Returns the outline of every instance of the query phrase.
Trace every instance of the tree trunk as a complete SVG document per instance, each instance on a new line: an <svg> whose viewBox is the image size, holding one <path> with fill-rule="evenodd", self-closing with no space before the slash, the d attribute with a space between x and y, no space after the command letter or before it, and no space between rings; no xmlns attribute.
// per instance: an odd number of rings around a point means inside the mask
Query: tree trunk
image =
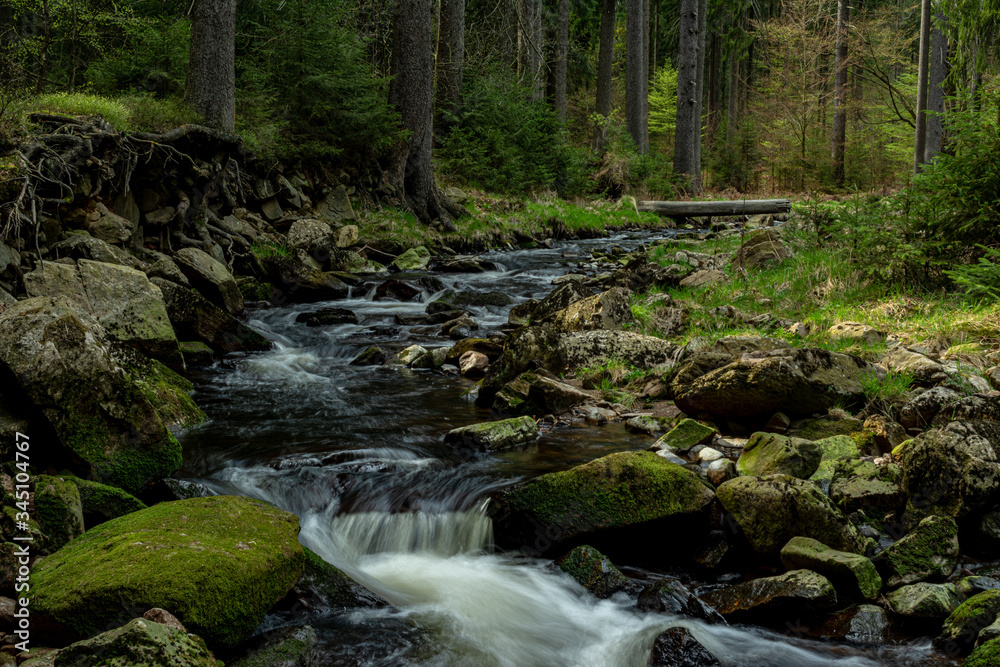
<svg viewBox="0 0 1000 667"><path fill-rule="evenodd" d="M569 35L569 0L559 0L558 13L558 24L557 49L555 73L555 108L557 116L561 124L565 124L567 111L567 78Z"/></svg>
<svg viewBox="0 0 1000 667"><path fill-rule="evenodd" d="M544 99L546 78L545 73L544 42L544 33L542 15L542 0L531 0L531 24L530 35L532 52L531 57L532 68L531 73L535 100L540 101Z"/></svg>
<svg viewBox="0 0 1000 667"><path fill-rule="evenodd" d="M596 99L595 112L607 118L611 111L611 92L615 20L616 0L601 0L601 25L600 42L597 72ZM595 128L593 140L593 147L595 151L602 151L604 143L604 123Z"/></svg>
<svg viewBox="0 0 1000 667"><path fill-rule="evenodd" d="M833 176L835 184L839 187L843 187L845 178L846 112L848 73L847 61L848 55L848 26L850 19L850 0L839 0L837 23L835 62L834 114L832 132L832 144Z"/></svg>
<svg viewBox="0 0 1000 667"><path fill-rule="evenodd" d="M695 192L699 193L703 190L701 181L702 169L702 136L704 101L705 59L706 48L708 0L700 0L699 10L697 67L696 90L696 103L697 109L695 114L696 126L696 132L694 138L695 165L694 182Z"/></svg>
<svg viewBox="0 0 1000 667"><path fill-rule="evenodd" d="M447 131L450 116L457 112L461 98L464 58L465 0L441 0L439 37L438 38L436 103L443 131Z"/></svg>
<svg viewBox="0 0 1000 667"><path fill-rule="evenodd" d="M460 216L464 211L440 193L435 183L432 164L433 100L433 0L396 0L393 19L392 79L389 86L388 102L399 112L402 124L410 133L408 141L400 146L394 155L386 175L388 181L402 201L425 223L440 219L446 228L452 228L451 218Z"/></svg>
<svg viewBox="0 0 1000 667"><path fill-rule="evenodd" d="M235 32L236 0L194 0L191 29L189 65L185 95L186 100L203 118L206 126L228 132L234 131L235 115Z"/></svg>
<svg viewBox="0 0 1000 667"><path fill-rule="evenodd" d="M645 105L643 99L646 78L643 10L644 0L627 0L626 11L626 97L625 112L627 128L639 152L643 154L646 134L644 130L645 120Z"/></svg>
<svg viewBox="0 0 1000 667"><path fill-rule="evenodd" d="M923 165L926 142L926 112L928 85L928 73L930 38L930 18L931 0L922 0L919 47L918 74L918 88L916 106L916 120L914 160L914 173L918 173Z"/></svg>
<svg viewBox="0 0 1000 667"><path fill-rule="evenodd" d="M681 0L679 26L678 76L675 146L673 161L674 172L688 176L688 190L696 192L697 157L695 145L695 137L699 131L698 106L697 100L698 52L699 0Z"/></svg>
<svg viewBox="0 0 1000 667"><path fill-rule="evenodd" d="M643 62L642 67L643 73L641 98L643 107L642 118L642 146L640 152L644 154L649 152L650 145L648 128L649 106L649 86L651 78L649 72L650 50L650 0L643 0L643 47L642 54Z"/></svg>
<svg viewBox="0 0 1000 667"><path fill-rule="evenodd" d="M929 162L941 152L943 143L943 120L942 115L944 111L944 83L948 73L947 57L948 53L948 41L943 31L946 27L946 18L939 10L932 32L930 55L927 101L926 136L924 154L924 163Z"/></svg>

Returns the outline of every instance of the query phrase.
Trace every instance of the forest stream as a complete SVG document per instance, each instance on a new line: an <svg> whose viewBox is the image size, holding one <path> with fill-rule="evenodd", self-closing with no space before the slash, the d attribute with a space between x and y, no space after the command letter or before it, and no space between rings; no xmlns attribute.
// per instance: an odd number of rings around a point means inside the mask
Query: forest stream
<svg viewBox="0 0 1000 667"><path fill-rule="evenodd" d="M238 494L266 500L299 516L302 543L390 602L395 608L358 610L324 616L307 611L267 617L264 626L310 623L318 632L324 663L332 665L555 665L645 666L656 635L671 626L683 625L724 664L785 666L954 664L931 647L930 638L899 637L867 647L808 638L790 618L786 632L747 626L708 625L700 620L640 612L627 592L600 601L547 560L493 550L491 523L484 510L490 493L515 481L571 467L617 451L648 448L649 438L627 432L618 422L599 427L568 425L546 431L534 447L488 454L458 450L441 442L447 430L492 418L463 395L473 382L458 376L389 366L351 366L350 361L373 343L394 350L416 343L432 348L447 344L437 328L394 324L396 315L419 314L435 295L427 290L421 302L373 301L374 287L358 286L345 301L252 309L248 323L276 343L271 351L226 360L194 374L197 400L211 419L183 433L185 467L178 476L221 494ZM506 292L518 302L547 295L554 277L568 273L589 249L616 244L630 249L672 232L622 234L609 239L563 242L549 248L492 253L483 257L501 269L479 274L433 273L447 288ZM360 324L311 327L295 321L299 314L328 305L355 311ZM482 333L507 321L508 308L473 309ZM630 578L653 579L658 574L625 568ZM708 583L680 574L691 588Z"/></svg>

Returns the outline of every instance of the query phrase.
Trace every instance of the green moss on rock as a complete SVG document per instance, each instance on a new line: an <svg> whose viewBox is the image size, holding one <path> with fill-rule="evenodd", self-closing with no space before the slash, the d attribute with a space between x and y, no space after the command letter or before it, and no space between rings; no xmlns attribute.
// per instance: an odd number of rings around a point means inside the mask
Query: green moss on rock
<svg viewBox="0 0 1000 667"><path fill-rule="evenodd" d="M84 524L80 494L76 486L67 478L42 475L35 478L34 503L35 515L46 537L45 546L48 551L56 551L71 540L84 532Z"/></svg>
<svg viewBox="0 0 1000 667"><path fill-rule="evenodd" d="M612 454L566 471L546 474L529 481L514 485L494 494L490 509L498 542L545 551L554 544L607 529L630 526L660 519L697 514L709 505L715 495L691 471L667 461L653 452L639 451ZM546 548L538 548L543 541Z"/></svg>
<svg viewBox="0 0 1000 667"><path fill-rule="evenodd" d="M759 477L739 477L718 486L717 495L724 509L732 515L755 552L762 557L777 556L783 546L795 536L811 537L837 550L861 554L864 550L864 541L855 528L815 483L786 475L768 475Z"/></svg>
<svg viewBox="0 0 1000 667"><path fill-rule="evenodd" d="M221 666L201 638L155 622L140 618L136 618L120 628L109 631L46 655L42 663L60 667L64 665L76 667L210 667Z"/></svg>
<svg viewBox="0 0 1000 667"><path fill-rule="evenodd" d="M829 491L830 497L839 508L846 513L862 510L874 516L881 516L899 509L905 501L905 494L902 487L903 476L900 467L893 463L876 466L872 461L842 460L835 463Z"/></svg>
<svg viewBox="0 0 1000 667"><path fill-rule="evenodd" d="M628 585L628 578L619 571L608 558L596 549L587 545L583 545L575 548L556 562L560 569L570 575L585 588L599 598L607 598Z"/></svg>
<svg viewBox="0 0 1000 667"><path fill-rule="evenodd" d="M964 653L969 651L973 646L981 630L993 624L1000 613L1000 590L988 590L973 596L964 602L952 612L945 622L942 632L935 642L948 653L953 653L956 649Z"/></svg>
<svg viewBox="0 0 1000 667"><path fill-rule="evenodd" d="M771 474L784 474L806 480L815 472L821 461L822 452L816 443L797 438L792 438L773 433L757 432L750 437L737 462L737 468L741 474L755 476Z"/></svg>
<svg viewBox="0 0 1000 667"><path fill-rule="evenodd" d="M683 453L700 444L707 444L718 431L712 428L692 419L685 418L672 429L658 440L653 447L657 449L667 448L679 453Z"/></svg>
<svg viewBox="0 0 1000 667"><path fill-rule="evenodd" d="M816 471L810 478L814 481L827 481L832 478L837 461L860 458L859 451L855 440L851 437L844 435L837 435L815 441L822 453L820 464Z"/></svg>
<svg viewBox="0 0 1000 667"><path fill-rule="evenodd" d="M814 539L803 537L794 537L781 550L781 560L786 569L808 569L826 576L835 586L842 596L857 599L876 599L881 589L882 581L872 561L862 555L834 550Z"/></svg>
<svg viewBox="0 0 1000 667"><path fill-rule="evenodd" d="M78 488L80 496L85 524L88 529L114 518L147 508L146 504L124 491L115 487L73 477L67 478Z"/></svg>
<svg viewBox="0 0 1000 667"><path fill-rule="evenodd" d="M904 617L916 620L934 620L939 621L948 617L962 602L953 584L941 584L919 583L899 588L886 596L890 607L894 613Z"/></svg>
<svg viewBox="0 0 1000 667"><path fill-rule="evenodd" d="M968 656L963 664L966 667L995 667L1000 664L1000 639L994 639L983 644L978 647Z"/></svg>
<svg viewBox="0 0 1000 667"><path fill-rule="evenodd" d="M38 564L33 575L34 605L39 639L73 641L93 635L137 608L159 607L170 610L190 630L205 638L213 646L229 650L251 635L267 611L293 586L303 572L304 552L296 537L299 529L296 517L257 500L232 496L217 496L164 503L114 519L94 528Z"/></svg>
<svg viewBox="0 0 1000 667"><path fill-rule="evenodd" d="M447 433L444 440L446 444L482 449L490 451L495 451L529 444L538 438L538 429L534 419L528 416L524 416L495 421L482 423L454 429Z"/></svg>
<svg viewBox="0 0 1000 667"><path fill-rule="evenodd" d="M880 558L888 575L886 583L888 587L893 588L926 580L943 580L955 570L959 553L958 528L954 520L949 517L932 516L922 520L914 530L884 551Z"/></svg>

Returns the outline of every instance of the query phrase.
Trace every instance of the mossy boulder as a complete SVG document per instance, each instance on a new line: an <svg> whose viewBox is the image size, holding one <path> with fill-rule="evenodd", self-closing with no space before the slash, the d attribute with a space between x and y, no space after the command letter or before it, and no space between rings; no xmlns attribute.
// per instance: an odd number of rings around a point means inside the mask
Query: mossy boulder
<svg viewBox="0 0 1000 667"><path fill-rule="evenodd" d="M244 307L243 297L233 276L225 266L207 253L197 248L187 247L176 252L173 256L174 261L195 288L210 301L233 315L241 313Z"/></svg>
<svg viewBox="0 0 1000 667"><path fill-rule="evenodd" d="M957 651L967 653L972 650L981 631L993 624L1000 614L1000 590L989 590L973 596L965 601L946 619L941 633L934 642L947 654L953 654Z"/></svg>
<svg viewBox="0 0 1000 667"><path fill-rule="evenodd" d="M771 433L758 432L751 435L736 464L740 474L755 476L771 474L783 474L807 480L816 470L820 463L822 452L816 444L810 441Z"/></svg>
<svg viewBox="0 0 1000 667"><path fill-rule="evenodd" d="M465 291L448 291L434 301L429 303L425 309L427 313L431 314L456 310L461 311L470 308L501 308L511 305L513 301L512 297L505 292L496 291L486 292L467 290Z"/></svg>
<svg viewBox="0 0 1000 667"><path fill-rule="evenodd" d="M540 375L536 375L532 380L525 396L525 402L524 411L534 415L560 414L566 411L571 407L593 400L594 396L580 389L561 381Z"/></svg>
<svg viewBox="0 0 1000 667"><path fill-rule="evenodd" d="M681 350L678 345L662 339L629 331L592 330L562 334L556 343L557 363L556 367L549 370L574 369L584 366L592 367L617 359L630 366L643 369L668 368Z"/></svg>
<svg viewBox="0 0 1000 667"><path fill-rule="evenodd" d="M253 639L246 654L230 664L233 667L308 667L314 664L318 657L316 632L310 625L281 628L267 632Z"/></svg>
<svg viewBox="0 0 1000 667"><path fill-rule="evenodd" d="M215 667L223 663L218 662L201 638L163 624L141 618L136 618L122 626L24 663L33 667L194 667Z"/></svg>
<svg viewBox="0 0 1000 667"><path fill-rule="evenodd" d="M868 369L868 364L854 356L818 349L792 348L743 355L724 365L688 381L689 374L678 372L670 386L676 405L687 414L736 419L750 418L765 419L779 411L793 417L824 411L836 404L857 404L865 400L861 380Z"/></svg>
<svg viewBox="0 0 1000 667"><path fill-rule="evenodd" d="M496 451L530 444L538 438L538 428L533 418L526 416L481 423L455 429L448 432L445 437L445 443L450 445L481 449L489 451Z"/></svg>
<svg viewBox="0 0 1000 667"><path fill-rule="evenodd" d="M536 324L551 323L556 314L562 312L571 305L582 300L593 296L593 291L584 285L580 279L573 279L560 284L542 300L528 306L518 307L518 314L524 317L530 316L531 321Z"/></svg>
<svg viewBox="0 0 1000 667"><path fill-rule="evenodd" d="M704 594L700 598L728 620L742 621L751 619L756 622L787 614L813 613L835 608L838 600L836 591L832 583L821 574L800 568L778 576L755 579Z"/></svg>
<svg viewBox="0 0 1000 667"><path fill-rule="evenodd" d="M968 656L963 664L964 667L994 667L1000 663L1000 639L994 639L980 645Z"/></svg>
<svg viewBox="0 0 1000 667"><path fill-rule="evenodd" d="M303 573L304 553L297 539L299 527L297 517L260 501L236 496L214 496L159 504L100 524L38 564L33 573L33 602L38 638L50 641L75 641L94 635L112 623L126 621L134 611L158 607L171 611L191 631L203 637L213 647L230 650L251 635L269 609L288 592Z"/></svg>
<svg viewBox="0 0 1000 667"><path fill-rule="evenodd" d="M130 355L127 366L141 391L156 409L162 421L169 427L185 427L195 425L204 421L208 418L189 394L195 388L191 382L156 360L149 360L137 355Z"/></svg>
<svg viewBox="0 0 1000 667"><path fill-rule="evenodd" d="M831 481L836 463L840 461L860 458L857 443L853 438L843 435L836 435L816 441L815 442L822 452L820 464L816 470L810 478L814 481Z"/></svg>
<svg viewBox="0 0 1000 667"><path fill-rule="evenodd" d="M954 520L949 517L932 516L924 519L907 535L892 545L879 555L878 563L886 579L886 586L893 588L927 580L943 580L955 570L959 553L958 528Z"/></svg>
<svg viewBox="0 0 1000 667"><path fill-rule="evenodd" d="M566 332L604 329L609 330L620 330L635 323L629 301L629 293L623 288L617 287L600 294L584 298L571 304L564 309L554 313L548 319L558 330Z"/></svg>
<svg viewBox="0 0 1000 667"><path fill-rule="evenodd" d="M390 267L397 271L415 271L425 269L429 265L431 257L430 251L425 246L419 246L407 250L395 258Z"/></svg>
<svg viewBox="0 0 1000 667"><path fill-rule="evenodd" d="M84 523L88 530L106 521L147 508L146 504L119 488L69 476L68 480L76 486L79 492Z"/></svg>
<svg viewBox="0 0 1000 667"><path fill-rule="evenodd" d="M653 452L636 451L615 453L565 471L545 474L529 481L513 485L494 494L489 509L498 543L504 546L523 547L539 552L546 552L556 545L611 529L627 527L660 520L698 515L710 505L715 495L693 472L667 461Z"/></svg>
<svg viewBox="0 0 1000 667"><path fill-rule="evenodd" d="M767 558L777 556L783 546L795 536L811 537L836 550L863 554L865 542L856 529L836 507L815 483L786 475L775 475L756 477L740 477L724 483L717 488L717 495L724 509L731 515L758 556Z"/></svg>
<svg viewBox="0 0 1000 667"><path fill-rule="evenodd" d="M587 545L583 545L575 548L556 562L557 566L576 580L586 589L599 598L607 598L626 587L629 582L628 578L619 571L610 560L596 549Z"/></svg>
<svg viewBox="0 0 1000 667"><path fill-rule="evenodd" d="M179 343L179 348L187 367L206 366L211 364L213 360L214 354L211 348L201 341L183 341Z"/></svg>
<svg viewBox="0 0 1000 667"><path fill-rule="evenodd" d="M841 411L833 410L827 416L805 419L795 422L792 433L797 437L815 441L840 435L852 436L863 430L863 422L853 417L844 415Z"/></svg>
<svg viewBox="0 0 1000 667"><path fill-rule="evenodd" d="M722 663L696 638L687 627L677 626L665 630L656 637L648 663L648 667L721 667Z"/></svg>
<svg viewBox="0 0 1000 667"><path fill-rule="evenodd" d="M700 444L708 444L718 432L714 429L694 420L685 418L672 429L655 442L651 449L656 450L665 449L682 454L687 452L692 448Z"/></svg>
<svg viewBox="0 0 1000 667"><path fill-rule="evenodd" d="M48 551L55 551L74 538L82 534L85 528L80 494L76 485L67 478L43 475L35 478L34 501L35 515L46 538L45 543Z"/></svg>
<svg viewBox="0 0 1000 667"><path fill-rule="evenodd" d="M99 323L66 299L42 297L21 301L0 314L0 371L52 429L59 443L73 455L72 460L48 460L51 465L68 466L76 472L135 494L153 480L168 476L181 465L181 446L167 429L155 405L141 384L125 369Z"/></svg>
<svg viewBox="0 0 1000 667"><path fill-rule="evenodd" d="M388 357L388 352L377 346L370 346L349 363L350 365L359 366L364 366L381 365L385 363Z"/></svg>
<svg viewBox="0 0 1000 667"><path fill-rule="evenodd" d="M941 621L948 617L962 602L961 598L952 584L917 583L912 585L904 586L890 593L886 597L888 604L893 612L908 619L918 621Z"/></svg>
<svg viewBox="0 0 1000 667"><path fill-rule="evenodd" d="M64 297L98 321L109 338L134 346L146 354L172 362L177 361L178 345L160 289L141 272L118 264L80 260L77 266L47 262L25 276L25 286L30 297Z"/></svg>
<svg viewBox="0 0 1000 667"><path fill-rule="evenodd" d="M200 341L206 344L217 354L225 354L242 351L264 351L271 348L272 343L265 337L241 322L194 290L154 276L150 281L160 288L171 324L179 337L183 339Z"/></svg>
<svg viewBox="0 0 1000 667"><path fill-rule="evenodd" d="M814 539L803 537L794 537L782 549L780 555L783 566L789 570L806 569L817 572L827 577L835 586L841 597L847 598L873 600L878 596L882 586L882 581L872 561L862 555L835 550Z"/></svg>
<svg viewBox="0 0 1000 667"><path fill-rule="evenodd" d="M389 604L377 595L353 580L338 568L322 559L319 555L304 547L305 559L303 573L283 602L292 604L291 610L294 614L296 609L306 608L315 611L325 612L364 607L384 607Z"/></svg>
<svg viewBox="0 0 1000 667"><path fill-rule="evenodd" d="M850 460L835 461L829 492L830 498L840 509L846 513L862 510L873 516L884 516L899 509L905 501L905 494L902 487L903 475L901 468L893 463L878 465L870 461Z"/></svg>
<svg viewBox="0 0 1000 667"><path fill-rule="evenodd" d="M915 519L930 515L948 516L959 519L992 510L1000 499L1000 468L995 451L989 439L980 434L980 427L970 422L952 422L943 428L929 430L899 446L900 464L904 473L904 489L908 497L906 513Z"/></svg>

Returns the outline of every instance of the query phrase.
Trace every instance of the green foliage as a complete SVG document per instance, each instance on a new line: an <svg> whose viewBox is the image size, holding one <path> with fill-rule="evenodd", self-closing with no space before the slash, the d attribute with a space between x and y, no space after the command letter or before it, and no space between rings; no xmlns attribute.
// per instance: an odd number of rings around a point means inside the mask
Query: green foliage
<svg viewBox="0 0 1000 667"><path fill-rule="evenodd" d="M251 245L251 252L256 256L261 259L269 257L289 257L291 254L286 244L277 242L269 239L258 239Z"/></svg>
<svg viewBox="0 0 1000 667"><path fill-rule="evenodd" d="M965 292L972 296L983 297L1000 300L1000 250L990 248L977 244L977 247L985 254L974 264L958 265L952 270L945 270L944 273L958 286L964 288Z"/></svg>
<svg viewBox="0 0 1000 667"><path fill-rule="evenodd" d="M244 133L251 148L269 156L312 160L336 158L364 163L403 137L395 117L386 103L386 80L372 77L365 61L364 44L347 25L353 17L348 4L331 0L305 1L255 0L243 11L238 31L238 87L239 129Z"/></svg>
<svg viewBox="0 0 1000 667"><path fill-rule="evenodd" d="M122 23L122 34L116 39L115 49L104 52L86 69L86 78L94 89L105 94L116 95L129 90L139 93L153 93L161 95L175 95L180 93L184 84L188 64L190 31L190 20L186 17L133 17Z"/></svg>
<svg viewBox="0 0 1000 667"><path fill-rule="evenodd" d="M676 105L677 79L678 73L676 69L669 64L657 69L650 89L648 102L649 106L648 128L651 136L672 137L676 126Z"/></svg>
<svg viewBox="0 0 1000 667"><path fill-rule="evenodd" d="M872 372L862 375L860 379L862 389L870 407L881 413L888 414L892 406L901 402L907 397L914 381L913 375L907 372L897 372L890 370L884 379L880 379L876 373Z"/></svg>
<svg viewBox="0 0 1000 667"><path fill-rule="evenodd" d="M452 119L452 129L441 141L440 157L442 166L446 171L471 184L490 191L502 193L519 193L553 186L572 160L564 144L558 121L547 103L533 100L530 89L520 85L510 73L486 70L479 72L470 72L466 79L463 108ZM577 178L579 183L579 157L576 162Z"/></svg>

